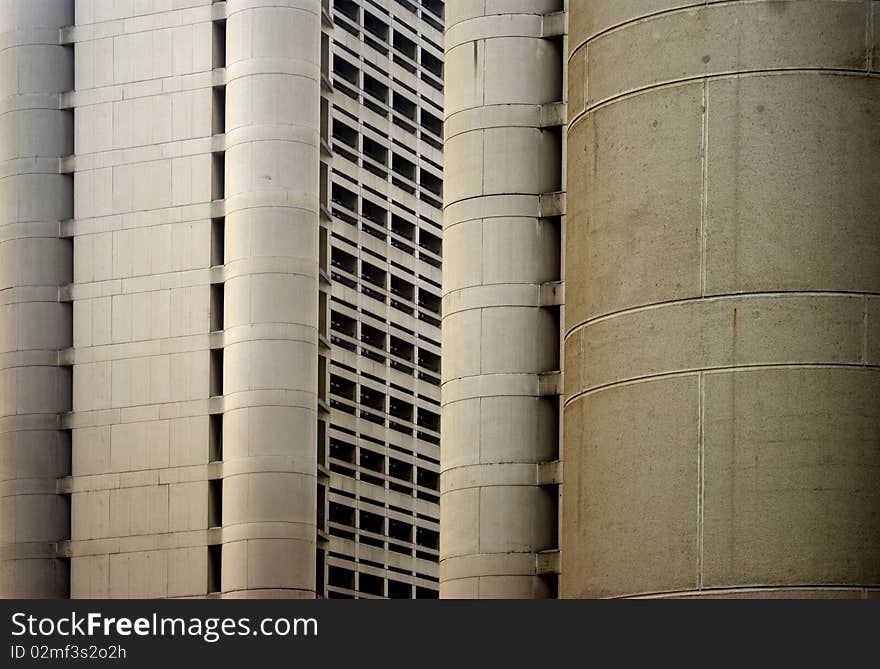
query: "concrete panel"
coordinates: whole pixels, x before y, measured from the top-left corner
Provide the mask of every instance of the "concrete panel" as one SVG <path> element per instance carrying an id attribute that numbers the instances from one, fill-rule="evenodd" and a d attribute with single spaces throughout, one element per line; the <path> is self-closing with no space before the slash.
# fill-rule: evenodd
<path id="1" fill-rule="evenodd" d="M 566 267 L 577 269 L 567 273 L 566 328 L 607 313 L 669 299 L 681 299 L 700 295 L 701 146 L 702 86 L 696 84 L 667 89 L 602 108 L 572 124 L 569 133 L 569 214 L 566 231 Z"/>
<path id="2" fill-rule="evenodd" d="M 588 47 L 588 92 L 587 107 L 628 92 L 669 82 L 733 72 L 824 67 L 838 69 L 863 69 L 866 63 L 865 30 L 867 5 L 855 2 L 815 1 L 809 3 L 773 0 L 741 4 L 721 3 L 705 5 L 686 12 L 665 13 L 631 24 L 624 30 L 612 31 L 590 41 Z M 625 58 L 635 66 L 626 68 L 616 67 Z M 701 26 L 695 35 L 694 25 Z"/>
<path id="3" fill-rule="evenodd" d="M 480 496 L 481 490 L 477 488 L 468 488 L 460 490 L 446 491 L 441 494 L 441 505 L 440 530 L 442 545 L 442 558 L 476 554 L 480 554 Z"/>
<path id="4" fill-rule="evenodd" d="M 706 2 L 697 2 L 693 0 L 598 0 L 570 12 L 569 25 L 570 42 L 574 50 L 579 48 L 582 43 L 609 29 L 643 17 L 687 7 L 694 7 L 706 4 Z"/>
<path id="5" fill-rule="evenodd" d="M 880 228 L 874 224 L 880 205 L 880 152 L 863 149 L 880 145 L 880 82 L 875 79 L 804 74 L 719 81 L 708 84 L 708 154 L 706 220 L 706 291 L 712 293 L 776 290 L 827 290 L 880 291 Z"/>
<path id="6" fill-rule="evenodd" d="M 314 593 L 314 569 L 309 569 L 309 563 L 314 561 L 314 544 L 309 542 L 275 539 L 265 539 L 225 543 L 223 547 L 223 591 L 237 597 L 247 597 L 248 590 L 279 591 L 275 594 L 296 597 L 295 590 Z M 264 591 L 260 598 L 264 598 L 268 595 Z M 232 568 L 226 569 L 227 563 Z"/>
<path id="7" fill-rule="evenodd" d="M 880 297 L 866 298 L 865 319 L 865 363 L 876 366 L 880 365 Z"/>
<path id="8" fill-rule="evenodd" d="M 699 397 L 697 376 L 692 375 L 611 388 L 576 399 L 565 407 L 565 477 L 561 557 L 560 596 L 567 598 L 623 596 L 651 592 L 694 588 L 698 581 Z M 623 406 L 638 407 L 638 412 L 624 413 L 619 408 Z"/>
<path id="9" fill-rule="evenodd" d="M 880 471 L 880 372 L 874 369 L 769 369 L 706 375 L 705 380 L 705 462 L 703 583 L 707 586 L 748 585 L 866 584 L 880 581 L 880 493 L 876 484 Z"/>
<path id="10" fill-rule="evenodd" d="M 629 312 L 589 324 L 570 334 L 566 341 L 566 374 L 567 394 L 627 380 L 688 370 L 767 364 L 861 364 L 863 355 L 864 297 L 839 295 L 809 296 L 791 294 L 773 297 L 756 295 L 723 299 L 687 301 L 650 309 Z"/>

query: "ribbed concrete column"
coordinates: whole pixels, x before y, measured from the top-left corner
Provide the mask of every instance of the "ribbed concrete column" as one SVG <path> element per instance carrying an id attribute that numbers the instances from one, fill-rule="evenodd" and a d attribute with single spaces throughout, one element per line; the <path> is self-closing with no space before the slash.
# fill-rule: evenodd
<path id="1" fill-rule="evenodd" d="M 73 0 L 0 0 L 0 229 L 0 545 L 0 597 L 38 598 L 67 596 L 69 589 L 69 566 L 56 556 L 56 542 L 69 537 L 69 510 L 67 500 L 56 494 L 56 479 L 69 473 L 69 441 L 59 429 L 59 414 L 70 409 L 71 381 L 69 371 L 58 366 L 58 350 L 72 345 L 71 307 L 58 302 L 58 287 L 71 281 L 71 245 L 58 237 L 59 222 L 72 216 L 72 179 L 59 173 L 59 158 L 73 153 L 72 114 L 58 110 L 59 93 L 73 89 L 72 51 L 59 46 L 59 28 L 73 22 Z"/>
<path id="2" fill-rule="evenodd" d="M 226 597 L 313 597 L 315 588 L 318 314 L 318 230 L 320 26 L 320 0 L 229 0 L 227 29 L 226 152 L 226 252 L 224 390 L 224 471 L 222 589 Z"/>
<path id="3" fill-rule="evenodd" d="M 537 463 L 555 459 L 557 452 L 556 398 L 542 396 L 539 374 L 558 369 L 558 323 L 553 310 L 541 307 L 540 284 L 559 279 L 559 226 L 541 218 L 539 195 L 559 190 L 561 154 L 559 134 L 541 128 L 542 105 L 561 101 L 561 49 L 558 43 L 543 38 L 543 15 L 561 9 L 561 1 L 545 0 L 493 3 L 458 0 L 447 3 L 443 327 L 443 436 L 441 452 L 441 598 L 545 597 L 552 591 L 536 571 L 536 552 L 556 546 L 555 492 L 537 485 Z"/>
<path id="4" fill-rule="evenodd" d="M 571 4 L 566 317 L 565 476 L 561 592 L 566 597 L 644 595 L 861 596 L 880 583 L 880 80 L 877 71 L 879 2 L 625 2 L 600 0 Z"/>

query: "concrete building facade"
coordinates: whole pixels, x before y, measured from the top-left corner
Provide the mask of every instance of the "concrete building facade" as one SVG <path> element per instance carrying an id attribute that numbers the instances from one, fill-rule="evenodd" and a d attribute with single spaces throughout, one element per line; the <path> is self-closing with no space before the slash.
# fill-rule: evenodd
<path id="1" fill-rule="evenodd" d="M 880 25 L 880 0 L 448 0 L 167 0 L 0 0 L 0 595 L 24 597 L 449 597 L 877 597 L 880 592 Z"/>
<path id="2" fill-rule="evenodd" d="M 449 261 L 445 267 L 441 595 L 445 597 L 549 596 L 552 590 L 531 585 L 558 576 L 558 597 L 876 597 L 880 591 L 880 71 L 878 68 L 878 1 L 449 2 L 447 44 L 447 196 L 444 209 Z M 567 83 L 561 254 L 557 248 L 541 252 L 541 237 L 557 210 L 532 206 L 526 259 L 536 256 L 549 264 L 545 273 L 527 271 L 529 261 L 515 262 L 516 275 L 490 274 L 486 266 L 499 258 L 468 254 L 463 219 L 480 229 L 485 250 L 487 221 L 497 220 L 490 244 L 502 244 L 521 224 L 510 216 L 525 195 L 542 204 L 560 167 L 538 167 L 561 154 L 550 131 L 557 90 L 543 95 L 529 77 L 547 84 L 562 70 Z M 527 413 L 516 405 L 543 392 L 562 397 L 559 449 L 530 438 L 527 458 L 518 439 L 503 434 Z M 553 359 L 557 337 L 549 318 L 530 313 L 558 307 L 552 295 L 564 293 L 560 360 Z M 537 486 L 549 498 L 559 483 L 558 535 L 545 530 L 555 516 L 538 500 Z M 542 375 L 559 371 L 563 384 L 540 383 Z M 530 373 L 520 386 L 507 381 L 507 375 Z M 550 271 L 551 261 L 560 254 L 564 271 Z M 551 44 L 564 31 L 562 52 Z M 511 318 L 493 332 L 504 310 Z M 556 426 L 541 427 L 541 435 L 556 434 Z"/>
<path id="3" fill-rule="evenodd" d="M 334 33 L 330 46 L 333 84 L 330 137 L 333 159 L 329 180 L 332 226 L 329 242 L 331 282 L 329 312 L 331 347 L 329 375 L 329 464 L 327 596 L 333 598 L 433 598 L 438 597 L 440 425 L 440 354 L 443 140 L 443 3 L 435 0 L 335 0 L 333 7 Z"/>
<path id="4" fill-rule="evenodd" d="M 3 0 L 0 4 L 2 215 L 0 222 L 0 451 L 1 592 L 2 596 L 97 598 L 166 597 L 274 598 L 428 596 L 436 594 L 439 407 L 439 330 L 442 170 L 442 2 L 370 2 L 311 0 Z M 358 164 L 336 168 L 334 128 L 338 114 L 373 123 Z M 345 82 L 341 53 L 353 52 L 384 76 L 385 106 L 368 112 L 378 76 Z M 361 289 L 332 283 L 339 248 L 356 259 L 372 254 L 353 274 Z M 386 197 L 384 222 L 374 197 L 349 211 L 337 183 L 358 195 L 368 188 Z M 395 177 L 376 178 L 367 159 L 384 148 Z M 392 129 L 392 97 L 405 90 L 402 115 L 415 123 Z M 385 292 L 373 290 L 375 265 L 387 273 Z M 355 92 L 363 104 L 334 89 L 334 79 Z M 346 515 L 340 503 L 362 516 L 345 529 Z M 361 390 L 349 405 L 348 400 L 346 381 Z M 353 576 L 349 585 L 339 576 L 340 561 Z M 399 281 L 411 288 L 394 296 Z"/>

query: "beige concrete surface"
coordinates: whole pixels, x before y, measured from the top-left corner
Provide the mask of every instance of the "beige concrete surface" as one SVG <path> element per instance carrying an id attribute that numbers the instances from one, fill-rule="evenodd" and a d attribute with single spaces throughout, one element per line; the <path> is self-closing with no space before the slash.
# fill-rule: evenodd
<path id="1" fill-rule="evenodd" d="M 3 0 L 0 4 L 0 213 L 0 594 L 86 598 L 198 597 L 437 596 L 438 538 L 442 133 L 442 5 L 407 6 L 388 0 L 368 3 L 319 0 L 195 0 L 115 2 L 91 0 Z M 355 248 L 354 279 L 365 279 L 363 291 L 352 290 L 350 276 L 331 281 L 331 258 Z M 337 374 L 360 390 L 358 411 L 342 406 Z M 335 194 L 341 184 L 356 191 L 352 213 Z M 342 124 L 355 119 L 355 153 Z M 378 150 L 392 173 L 377 177 Z M 344 159 L 338 170 L 329 165 L 337 148 Z M 351 455 L 334 451 L 354 436 Z M 383 272 L 381 301 L 372 270 Z M 350 79 L 351 56 L 363 71 Z M 351 518 L 339 508 L 355 498 Z"/>
<path id="2" fill-rule="evenodd" d="M 565 465 L 560 590 L 562 597 L 680 596 L 863 597 L 878 583 L 880 435 L 876 313 L 880 240 L 880 81 L 876 78 L 869 16 L 880 2 L 598 2 L 574 4 L 571 10 L 565 349 Z"/>
<path id="3" fill-rule="evenodd" d="M 508 598 L 553 596 L 553 586 L 537 571 L 537 553 L 556 547 L 556 487 L 538 485 L 537 464 L 558 458 L 557 398 L 541 394 L 539 376 L 559 369 L 559 313 L 540 304 L 540 284 L 560 280 L 560 232 L 558 221 L 540 217 L 540 195 L 561 190 L 561 140 L 551 128 L 542 127 L 541 106 L 562 101 L 562 41 L 543 38 L 543 15 L 562 9 L 562 2 L 469 2 L 458 0 L 448 3 L 446 42 L 447 73 L 444 222 L 447 262 L 444 267 L 443 372 L 443 448 L 441 452 L 441 598 Z"/>
<path id="4" fill-rule="evenodd" d="M 74 312 L 72 413 L 63 420 L 72 433 L 72 479 L 65 485 L 71 497 L 71 540 L 67 548 L 71 566 L 71 597 L 203 597 L 214 589 L 209 578 L 208 527 L 220 524 L 213 514 L 220 502 L 208 482 L 219 473 L 211 467 L 211 399 L 220 385 L 212 358 L 211 330 L 216 330 L 219 304 L 212 304 L 214 212 L 212 201 L 224 197 L 212 135 L 223 132 L 213 121 L 215 71 L 220 36 L 216 34 L 211 3 L 193 0 L 173 7 L 149 4 L 77 2 L 76 23 L 64 29 L 74 55 L 76 88 L 64 96 L 74 115 L 74 213 L 64 232 L 73 238 L 75 268 L 71 290 Z"/>
<path id="5" fill-rule="evenodd" d="M 227 283 L 225 332 L 229 341 L 224 350 L 224 415 L 223 594 L 232 597 L 266 596 L 270 590 L 281 596 L 314 596 L 317 444 L 318 215 L 320 74 L 320 2 L 232 1 L 227 3 L 226 176 Z"/>
<path id="6" fill-rule="evenodd" d="M 59 239 L 59 222 L 71 218 L 73 189 L 70 176 L 60 172 L 60 158 L 72 153 L 72 113 L 59 109 L 59 94 L 72 88 L 73 62 L 71 50 L 60 45 L 59 28 L 72 23 L 74 2 L 65 0 L 3 0 L 0 4 L 0 202 L 0 594 L 6 597 L 35 598 L 67 597 L 69 587 L 69 566 L 59 551 L 59 543 L 69 537 L 69 500 L 56 493 L 56 479 L 70 473 L 70 436 L 60 430 L 59 416 L 70 409 L 70 370 L 59 365 L 59 351 L 71 346 L 72 325 L 70 305 L 59 300 L 59 287 L 71 281 L 72 257 L 69 240 Z"/>

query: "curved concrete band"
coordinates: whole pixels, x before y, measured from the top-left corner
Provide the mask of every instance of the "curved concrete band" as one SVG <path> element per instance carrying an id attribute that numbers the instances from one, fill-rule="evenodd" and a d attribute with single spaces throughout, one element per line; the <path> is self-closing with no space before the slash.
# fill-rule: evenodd
<path id="1" fill-rule="evenodd" d="M 72 114 L 59 110 L 59 94 L 73 88 L 73 60 L 71 51 L 59 45 L 59 29 L 73 22 L 73 0 L 0 0 L 0 241 L 0 566 L 0 592 L 4 597 L 27 598 L 67 597 L 69 590 L 69 565 L 57 555 L 57 542 L 69 537 L 69 507 L 66 498 L 56 494 L 56 479 L 69 474 L 70 446 L 66 434 L 59 430 L 59 414 L 70 410 L 71 382 L 69 370 L 58 365 L 58 351 L 72 345 L 71 306 L 58 302 L 59 286 L 72 280 L 72 254 L 69 242 L 59 238 L 59 222 L 72 217 L 72 180 L 59 172 L 59 158 L 73 153 Z"/>
<path id="2" fill-rule="evenodd" d="M 849 596 L 880 584 L 880 233 L 880 83 L 876 39 L 866 27 L 877 26 L 878 2 L 625 2 L 599 0 L 571 5 L 570 27 L 565 359 L 565 475 L 560 589 L 562 597 L 695 596 Z"/>
<path id="3" fill-rule="evenodd" d="M 543 15 L 562 9 L 561 1 L 533 0 L 498 3 L 457 0 L 447 3 L 446 72 L 443 347 L 443 446 L 441 452 L 441 528 L 440 595 L 445 598 L 551 597 L 552 589 L 536 572 L 536 553 L 556 546 L 556 491 L 537 486 L 537 464 L 557 457 L 556 398 L 540 396 L 539 374 L 559 369 L 558 324 L 554 313 L 540 305 L 539 284 L 559 279 L 559 233 L 557 227 L 541 218 L 539 196 L 561 189 L 561 145 L 558 135 L 541 127 L 541 105 L 561 101 L 562 55 L 560 45 L 542 37 Z"/>
<path id="4" fill-rule="evenodd" d="M 228 342 L 224 352 L 224 457 L 222 587 L 224 597 L 313 597 L 315 592 L 318 335 L 320 0 L 227 0 L 226 177 L 226 272 L 224 323 Z"/>

